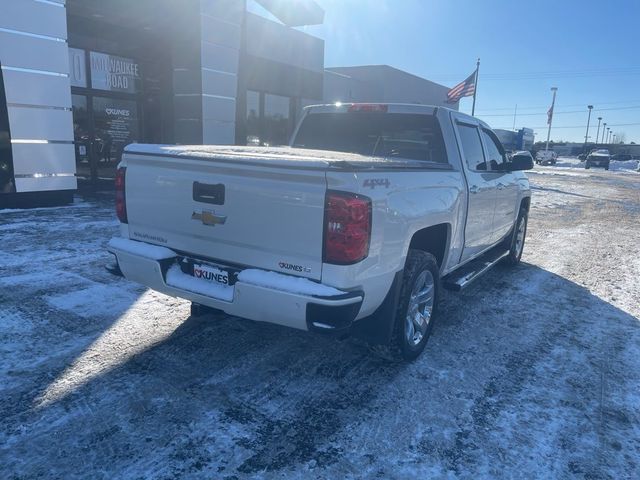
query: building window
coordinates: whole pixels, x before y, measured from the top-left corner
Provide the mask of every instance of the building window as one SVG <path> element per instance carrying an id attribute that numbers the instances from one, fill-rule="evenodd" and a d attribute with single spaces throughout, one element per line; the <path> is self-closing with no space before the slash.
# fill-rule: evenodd
<path id="1" fill-rule="evenodd" d="M 290 119 L 290 98 L 271 94 L 265 94 L 264 103 L 264 128 L 262 142 L 266 146 L 283 145 L 289 144 L 289 137 L 291 132 Z"/>
<path id="2" fill-rule="evenodd" d="M 260 97 L 260 93 L 255 91 L 247 91 L 247 101 L 246 124 L 246 141 L 247 145 L 261 145 L 261 126 Z"/>
<path id="3" fill-rule="evenodd" d="M 10 132 L 10 128 L 8 116 L 8 109 L 6 99 L 3 77 L 2 69 L 0 64 L 0 194 L 7 193 L 11 193 L 15 192 L 14 177 L 14 173 Z"/>
<path id="4" fill-rule="evenodd" d="M 323 102 L 319 100 L 314 100 L 302 98 L 298 98 L 297 105 L 295 123 L 298 124 L 302 118 L 304 112 L 304 108 L 311 105 L 317 105 Z"/>

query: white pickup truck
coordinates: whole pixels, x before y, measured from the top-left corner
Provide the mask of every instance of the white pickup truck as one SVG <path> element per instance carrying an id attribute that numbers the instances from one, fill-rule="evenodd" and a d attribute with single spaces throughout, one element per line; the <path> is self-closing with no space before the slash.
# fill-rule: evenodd
<path id="1" fill-rule="evenodd" d="M 131 145 L 125 150 L 116 181 L 116 207 L 122 234 L 109 243 L 108 250 L 117 258 L 113 270 L 155 290 L 192 301 L 192 314 L 210 307 L 242 318 L 275 323 L 304 330 L 358 335 L 400 358 L 412 360 L 421 353 L 433 328 L 440 286 L 461 289 L 500 260 L 517 263 L 522 255 L 530 201 L 529 183 L 522 171 L 533 167 L 531 156 L 507 157 L 498 139 L 487 125 L 473 117 L 441 107 L 385 104 L 340 104 L 307 107 L 289 148 L 252 147 Z"/>

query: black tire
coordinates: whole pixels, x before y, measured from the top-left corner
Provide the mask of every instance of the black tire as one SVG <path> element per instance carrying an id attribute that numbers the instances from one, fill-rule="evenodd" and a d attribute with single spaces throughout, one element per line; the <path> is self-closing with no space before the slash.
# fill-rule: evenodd
<path id="1" fill-rule="evenodd" d="M 439 269 L 436 259 L 432 254 L 419 250 L 409 250 L 403 274 L 403 279 L 398 302 L 395 313 L 393 333 L 390 344 L 381 352 L 385 358 L 397 361 L 413 361 L 422 353 L 431 334 L 437 315 L 437 308 L 440 292 L 440 284 Z M 412 345 L 407 338 L 407 325 L 406 321 L 411 295 L 423 271 L 428 271 L 433 279 L 433 306 L 427 329 L 419 343 Z"/>
<path id="2" fill-rule="evenodd" d="M 606 169 L 604 170 L 609 170 L 610 165 L 608 164 L 606 164 L 604 168 Z"/>
<path id="3" fill-rule="evenodd" d="M 585 164 L 585 169 L 590 169 L 590 165 L 591 166 L 589 162 L 587 161 Z"/>
<path id="4" fill-rule="evenodd" d="M 508 244 L 509 249 L 509 253 L 505 258 L 505 263 L 509 265 L 515 265 L 519 263 L 521 259 L 525 243 L 528 223 L 528 212 L 524 207 L 520 211 L 512 232 L 508 238 L 510 240 Z M 523 230 L 522 242 L 518 246 L 518 235 L 521 222 L 524 222 L 523 226 L 524 232 Z"/>

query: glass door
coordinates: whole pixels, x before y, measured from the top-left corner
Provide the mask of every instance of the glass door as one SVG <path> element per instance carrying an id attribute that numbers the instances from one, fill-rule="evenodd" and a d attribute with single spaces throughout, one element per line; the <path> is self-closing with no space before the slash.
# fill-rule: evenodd
<path id="1" fill-rule="evenodd" d="M 99 180 L 110 180 L 115 178 L 116 167 L 120 160 L 125 146 L 139 141 L 139 131 L 138 102 L 133 100 L 95 96 L 93 100 L 94 150 L 97 166 L 97 176 Z"/>

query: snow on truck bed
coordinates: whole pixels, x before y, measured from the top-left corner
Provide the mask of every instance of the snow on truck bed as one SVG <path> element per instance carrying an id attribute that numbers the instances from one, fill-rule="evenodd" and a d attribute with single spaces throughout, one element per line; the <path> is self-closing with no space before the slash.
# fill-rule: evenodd
<path id="1" fill-rule="evenodd" d="M 305 168 L 326 168 L 333 167 L 368 168 L 383 167 L 392 168 L 396 167 L 449 168 L 449 164 L 442 164 L 417 160 L 377 157 L 367 156 L 353 153 L 286 147 L 225 146 L 209 145 L 171 145 L 149 144 L 130 144 L 125 149 L 124 154 L 130 154 L 192 158 L 204 160 L 231 162 L 246 162 L 257 163 L 267 166 L 280 166 Z"/>

